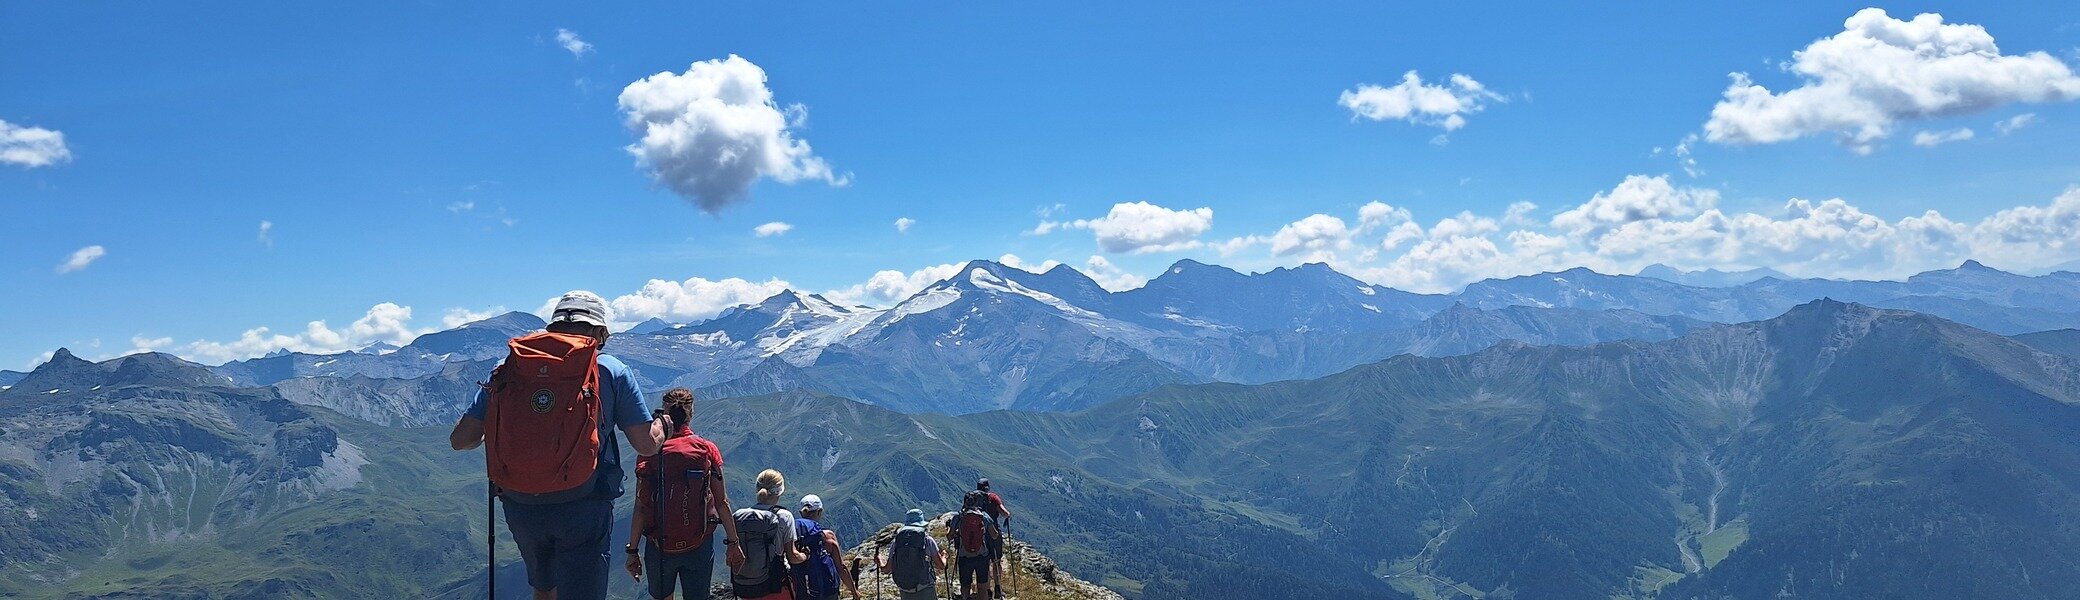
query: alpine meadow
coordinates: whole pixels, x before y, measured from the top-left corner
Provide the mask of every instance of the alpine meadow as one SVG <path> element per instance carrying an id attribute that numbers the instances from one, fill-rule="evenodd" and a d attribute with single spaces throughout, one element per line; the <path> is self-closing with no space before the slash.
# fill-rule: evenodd
<path id="1" fill-rule="evenodd" d="M 1612 5 L 1304 3 L 970 5 L 692 2 L 175 5 L 102 2 L 0 5 L 0 283 L 8 293 L 0 355 L 0 598 L 49 599 L 1247 600 L 1297 598 L 1469 600 L 2080 599 L 2080 50 L 2080 5 L 2061 3 Z"/>

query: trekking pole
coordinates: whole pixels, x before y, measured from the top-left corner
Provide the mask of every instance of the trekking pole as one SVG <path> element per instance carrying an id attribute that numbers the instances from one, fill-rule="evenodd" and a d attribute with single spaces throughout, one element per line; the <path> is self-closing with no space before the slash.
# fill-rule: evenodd
<path id="1" fill-rule="evenodd" d="M 496 547 L 495 516 L 496 484 L 487 481 L 487 586 L 487 599 L 496 600 Z"/>

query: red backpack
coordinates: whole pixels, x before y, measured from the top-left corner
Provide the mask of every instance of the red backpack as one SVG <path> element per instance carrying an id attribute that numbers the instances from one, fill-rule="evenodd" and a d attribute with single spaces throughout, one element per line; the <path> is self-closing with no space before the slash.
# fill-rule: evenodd
<path id="1" fill-rule="evenodd" d="M 955 517 L 956 548 L 958 557 L 968 557 L 983 556 L 989 554 L 990 527 L 994 527 L 986 513 L 978 509 L 970 508 L 964 510 Z"/>
<path id="2" fill-rule="evenodd" d="M 589 336 L 544 332 L 511 339 L 508 356 L 486 385 L 488 396 L 485 408 L 485 451 L 487 475 L 509 501 L 527 502 L 574 499 L 589 492 L 602 450 L 599 432 L 600 378 L 597 362 L 599 341 Z"/>
<path id="3" fill-rule="evenodd" d="M 667 440 L 655 456 L 637 458 L 636 473 L 645 492 L 638 496 L 638 510 L 648 510 L 644 534 L 657 544 L 661 551 L 668 554 L 682 554 L 699 548 L 712 538 L 716 523 L 709 513 L 710 485 L 715 462 L 703 440 L 683 427 L 678 435 Z"/>

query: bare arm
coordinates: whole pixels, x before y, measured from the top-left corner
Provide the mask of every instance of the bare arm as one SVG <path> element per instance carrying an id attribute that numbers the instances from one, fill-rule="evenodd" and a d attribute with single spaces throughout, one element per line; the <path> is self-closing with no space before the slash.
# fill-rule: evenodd
<path id="1" fill-rule="evenodd" d="M 451 448 L 458 451 L 474 449 L 482 444 L 484 437 L 484 422 L 479 419 L 463 415 L 456 423 L 450 433 Z"/>
<path id="2" fill-rule="evenodd" d="M 843 550 L 836 533 L 825 529 L 823 533 L 823 543 L 827 553 L 833 557 L 839 577 L 845 588 L 849 590 L 856 599 L 858 595 L 858 589 L 844 556 Z"/>
<path id="3" fill-rule="evenodd" d="M 623 429 L 631 447 L 641 456 L 653 456 L 658 452 L 665 437 L 663 419 L 656 419 L 644 424 L 630 426 Z"/>
<path id="4" fill-rule="evenodd" d="M 733 515 L 734 511 L 730 503 L 726 490 L 726 485 L 722 470 L 719 466 L 712 474 L 709 488 L 711 493 L 711 505 L 713 513 L 721 523 L 721 529 L 725 532 L 726 548 L 726 564 L 733 569 L 741 567 L 746 560 L 738 540 L 740 540 Z"/>

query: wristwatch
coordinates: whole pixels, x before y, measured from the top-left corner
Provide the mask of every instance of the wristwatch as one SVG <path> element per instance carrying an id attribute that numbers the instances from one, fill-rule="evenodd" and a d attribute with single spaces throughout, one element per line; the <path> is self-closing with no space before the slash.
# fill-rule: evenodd
<path id="1" fill-rule="evenodd" d="M 625 545 L 625 550 L 627 554 L 634 555 L 639 554 L 637 546 L 632 543 Z"/>
<path id="2" fill-rule="evenodd" d="M 737 540 L 731 539 L 726 538 L 723 542 L 725 546 L 733 546 L 737 544 Z"/>

